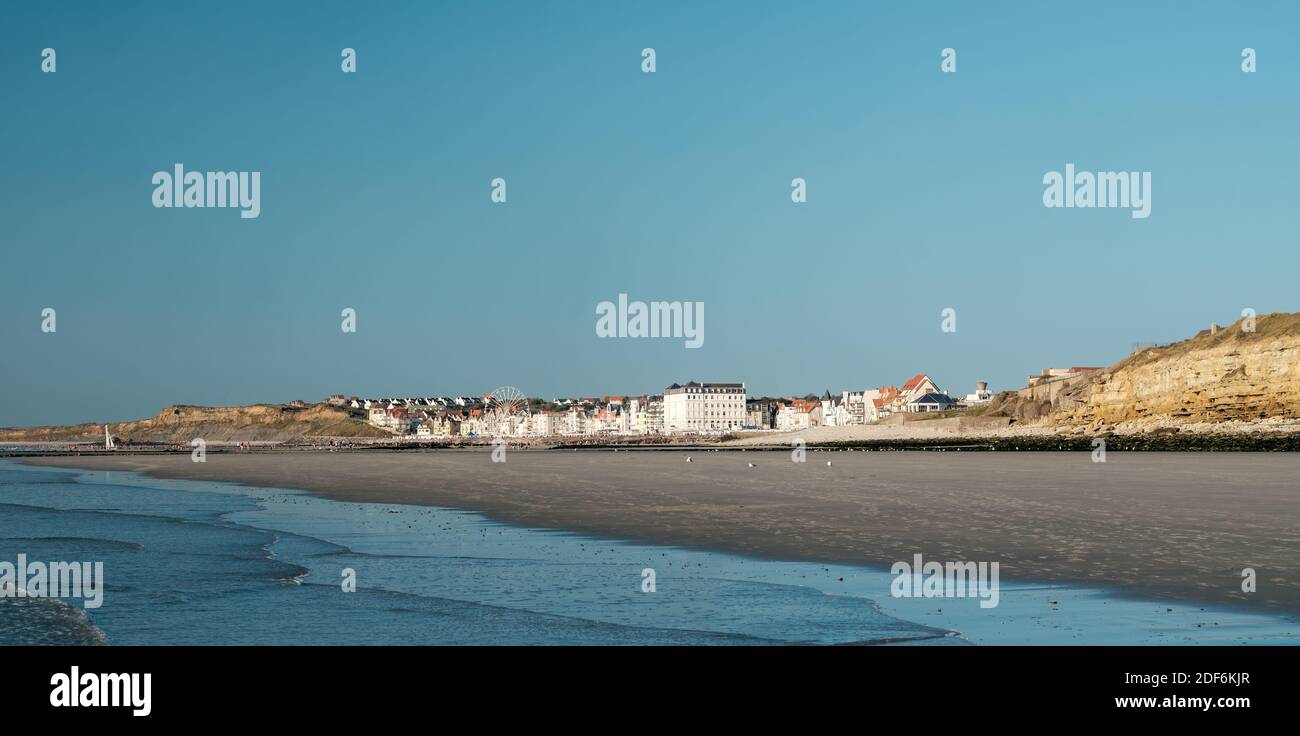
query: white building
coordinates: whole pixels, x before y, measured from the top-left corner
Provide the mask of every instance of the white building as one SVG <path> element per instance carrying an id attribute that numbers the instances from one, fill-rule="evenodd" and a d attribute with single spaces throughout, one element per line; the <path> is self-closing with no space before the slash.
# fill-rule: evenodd
<path id="1" fill-rule="evenodd" d="M 544 410 L 530 416 L 531 435 L 543 437 L 565 434 L 567 421 L 566 413 L 562 412 Z"/>
<path id="2" fill-rule="evenodd" d="M 846 391 L 846 400 L 854 414 L 856 423 L 866 424 L 874 422 L 880 419 L 876 402 L 881 396 L 880 389 L 867 389 L 855 395 Z"/>
<path id="3" fill-rule="evenodd" d="M 645 407 L 640 399 L 632 398 L 627 401 L 625 410 L 622 415 L 621 430 L 624 434 L 645 434 L 646 415 Z"/>
<path id="4" fill-rule="evenodd" d="M 788 402 L 781 402 L 776 415 L 776 429 L 784 431 L 795 431 L 823 425 L 822 404 L 818 401 L 808 401 L 797 399 Z"/>
<path id="5" fill-rule="evenodd" d="M 644 434 L 662 434 L 664 430 L 664 402 L 662 396 L 654 395 L 647 397 L 641 414 Z"/>
<path id="6" fill-rule="evenodd" d="M 843 395 L 838 398 L 832 397 L 827 389 L 821 400 L 822 420 L 822 426 L 847 426 L 852 423 L 851 413 Z"/>
<path id="7" fill-rule="evenodd" d="M 577 408 L 571 408 L 565 416 L 564 420 L 562 433 L 568 435 L 582 435 L 588 433 L 588 420 L 585 413 L 578 411 Z"/>
<path id="8" fill-rule="evenodd" d="M 978 381 L 976 393 L 968 394 L 964 397 L 964 404 L 971 406 L 990 403 L 993 397 L 993 392 L 987 390 L 987 381 Z"/>
<path id="9" fill-rule="evenodd" d="M 692 381 L 685 385 L 674 384 L 665 390 L 663 411 L 664 431 L 668 433 L 699 432 L 721 432 L 741 429 L 746 419 L 746 391 L 744 383 L 700 383 Z"/>

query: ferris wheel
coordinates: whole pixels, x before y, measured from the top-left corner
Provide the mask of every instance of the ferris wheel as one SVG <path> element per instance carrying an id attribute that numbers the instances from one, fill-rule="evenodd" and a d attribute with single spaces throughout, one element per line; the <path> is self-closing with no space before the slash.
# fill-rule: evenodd
<path id="1" fill-rule="evenodd" d="M 517 419 L 521 419 L 528 414 L 528 397 L 520 390 L 512 386 L 504 386 L 493 390 L 484 396 L 485 417 L 497 432 L 509 431 Z"/>

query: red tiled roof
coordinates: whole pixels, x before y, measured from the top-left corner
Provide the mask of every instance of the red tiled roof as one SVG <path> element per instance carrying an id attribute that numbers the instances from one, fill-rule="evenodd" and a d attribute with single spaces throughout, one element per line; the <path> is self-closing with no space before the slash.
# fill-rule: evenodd
<path id="1" fill-rule="evenodd" d="M 902 386 L 902 391 L 908 391 L 916 387 L 929 377 L 924 374 L 917 374 Z"/>

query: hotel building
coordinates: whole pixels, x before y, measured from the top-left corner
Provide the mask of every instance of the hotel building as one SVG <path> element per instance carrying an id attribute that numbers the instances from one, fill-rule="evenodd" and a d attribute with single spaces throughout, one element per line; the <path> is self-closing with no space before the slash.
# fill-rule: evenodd
<path id="1" fill-rule="evenodd" d="M 745 383 L 701 383 L 692 381 L 684 385 L 673 384 L 664 390 L 663 407 L 664 431 L 668 433 L 732 431 L 741 429 L 747 420 Z"/>

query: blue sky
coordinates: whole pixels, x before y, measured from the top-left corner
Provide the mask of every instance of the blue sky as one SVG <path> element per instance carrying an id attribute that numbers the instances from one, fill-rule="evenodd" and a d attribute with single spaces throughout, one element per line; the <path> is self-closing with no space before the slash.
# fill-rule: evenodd
<path id="1" fill-rule="evenodd" d="M 122 420 L 152 415 L 169 403 L 224 405 L 348 395 L 477 394 L 507 383 L 536 396 L 654 392 L 677 380 L 742 380 L 757 394 L 807 393 L 899 383 L 923 370 L 955 394 L 983 380 L 1011 389 L 1042 367 L 1115 363 L 1136 344 L 1176 340 L 1241 313 L 1298 310 L 1296 225 L 1300 56 L 1293 52 L 1300 10 L 1292 3 L 579 2 L 261 3 L 29 3 L 0 7 L 1 240 L 0 313 L 0 425 Z M 1152 171 L 1152 216 L 1138 221 L 1122 210 L 1053 210 L 1042 207 L 1043 174 L 1074 162 L 1080 169 Z M 154 209 L 151 176 L 179 162 L 192 169 L 262 171 L 261 217 L 247 221 L 230 209 Z M 594 307 L 623 293 L 634 299 L 705 301 L 705 346 L 687 351 L 680 340 L 598 339 Z M 491 204 L 489 181 L 507 178 L 509 202 Z M 341 48 L 357 49 L 358 73 L 340 73 Z M 790 202 L 791 178 L 808 180 L 808 203 Z M 958 73 L 940 73 L 942 48 L 958 50 Z M 1257 49 L 1259 72 L 1241 73 L 1241 48 Z M 57 49 L 58 72 L 40 73 L 40 50 Z M 41 308 L 57 309 L 58 332 L 41 333 Z M 340 331 L 340 310 L 358 309 L 357 333 Z M 940 332 L 943 308 L 958 310 L 957 333 Z M 657 50 L 657 73 L 640 72 L 643 47 Z"/>

